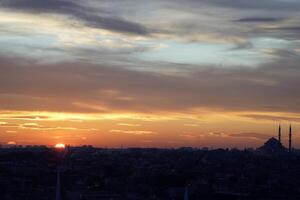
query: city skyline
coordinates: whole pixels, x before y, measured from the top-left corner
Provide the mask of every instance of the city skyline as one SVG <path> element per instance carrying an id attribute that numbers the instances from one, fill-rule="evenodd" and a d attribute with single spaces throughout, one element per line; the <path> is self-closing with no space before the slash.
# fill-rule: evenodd
<path id="1" fill-rule="evenodd" d="M 67 0 L 0 0 L 0 144 L 45 145 L 53 146 L 58 143 L 69 144 L 73 146 L 88 145 L 99 147 L 179 147 L 183 146 L 202 147 L 239 148 L 258 147 L 270 137 L 277 137 L 278 124 L 281 124 L 281 139 L 284 146 L 288 146 L 288 128 L 291 123 L 293 127 L 293 147 L 300 148 L 300 140 L 298 132 L 300 125 L 300 95 L 298 87 L 300 83 L 300 52 L 299 15 L 300 3 L 296 0 L 226 1 L 210 0 L 188 0 L 183 3 L 177 0 L 147 1 L 127 0 L 123 1 Z"/>

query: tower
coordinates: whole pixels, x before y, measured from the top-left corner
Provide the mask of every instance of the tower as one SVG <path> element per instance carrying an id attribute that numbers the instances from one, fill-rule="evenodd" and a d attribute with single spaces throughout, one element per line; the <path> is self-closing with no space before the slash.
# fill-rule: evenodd
<path id="1" fill-rule="evenodd" d="M 57 172 L 57 176 L 56 191 L 56 200 L 61 200 L 61 188 L 60 175 L 59 168 Z"/>
<path id="2" fill-rule="evenodd" d="M 281 125 L 279 123 L 278 134 L 278 140 L 281 144 Z"/>
<path id="3" fill-rule="evenodd" d="M 289 131 L 289 152 L 293 151 L 292 150 L 292 127 L 290 124 Z"/>
<path id="4" fill-rule="evenodd" d="M 189 185 L 188 184 L 185 188 L 184 193 L 184 200 L 189 200 L 189 194 L 188 189 Z"/>

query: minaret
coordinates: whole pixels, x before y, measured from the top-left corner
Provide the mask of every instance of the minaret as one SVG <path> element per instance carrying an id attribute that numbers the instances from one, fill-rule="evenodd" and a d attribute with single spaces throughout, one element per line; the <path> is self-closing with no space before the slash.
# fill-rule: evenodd
<path id="1" fill-rule="evenodd" d="M 278 140 L 281 144 L 281 125 L 279 123 L 278 134 Z"/>
<path id="2" fill-rule="evenodd" d="M 289 152 L 293 151 L 292 150 L 292 127 L 290 124 L 289 131 Z"/>

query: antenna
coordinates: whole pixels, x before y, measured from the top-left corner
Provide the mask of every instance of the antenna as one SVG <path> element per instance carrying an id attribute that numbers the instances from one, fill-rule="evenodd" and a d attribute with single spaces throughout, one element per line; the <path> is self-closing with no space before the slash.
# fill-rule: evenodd
<path id="1" fill-rule="evenodd" d="M 278 133 L 278 140 L 281 144 L 281 124 L 279 124 Z"/>

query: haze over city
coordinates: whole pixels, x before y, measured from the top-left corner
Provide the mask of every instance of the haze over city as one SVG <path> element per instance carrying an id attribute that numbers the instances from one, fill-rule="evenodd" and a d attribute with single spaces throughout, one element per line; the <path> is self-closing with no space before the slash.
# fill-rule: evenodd
<path id="1" fill-rule="evenodd" d="M 293 125 L 293 147 L 299 148 L 300 95 L 299 91 L 300 79 L 300 12 L 300 2 L 296 0 L 261 0 L 257 1 L 239 0 L 188 0 L 184 1 L 174 0 L 121 0 L 0 0 L 0 144 L 19 145 L 47 145 L 68 144 L 73 146 L 88 145 L 99 147 L 180 147 L 184 146 L 224 148 L 229 147 L 245 148 L 261 146 L 268 138 L 277 136 L 278 124 L 282 125 L 282 143 L 287 147 L 289 124 Z"/>

